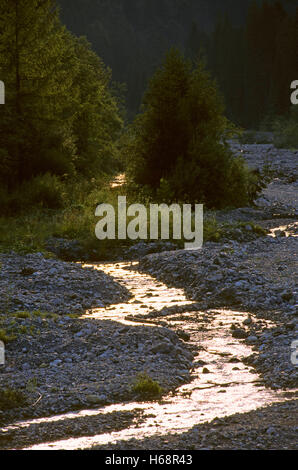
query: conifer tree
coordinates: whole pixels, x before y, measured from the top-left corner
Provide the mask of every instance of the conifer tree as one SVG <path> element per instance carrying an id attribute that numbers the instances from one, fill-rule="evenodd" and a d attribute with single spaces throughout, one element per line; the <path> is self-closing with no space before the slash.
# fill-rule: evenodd
<path id="1" fill-rule="evenodd" d="M 55 0 L 3 0 L 0 5 L 0 79 L 4 81 L 6 86 L 6 105 L 1 107 L 0 136 L 1 147 L 0 160 L 0 171 L 3 181 L 12 188 L 33 177 L 47 172 L 65 177 L 79 173 L 96 175 L 101 171 L 110 171 L 114 164 L 115 147 L 114 142 L 122 125 L 122 119 L 119 114 L 118 103 L 111 90 L 111 74 L 92 50 L 86 40 L 75 38 L 60 22 L 57 6 Z"/>
<path id="2" fill-rule="evenodd" d="M 234 158 L 225 143 L 232 127 L 223 114 L 223 107 L 220 96 L 214 83 L 200 63 L 193 69 L 190 63 L 176 50 L 170 50 L 163 65 L 152 78 L 144 98 L 143 112 L 137 117 L 130 131 L 124 151 L 128 162 L 128 176 L 135 184 L 151 188 L 152 194 L 158 197 L 162 193 L 166 202 L 181 201 L 192 203 L 196 202 L 203 203 L 210 207 L 222 207 L 226 205 L 241 204 L 248 202 L 251 176 L 241 160 Z"/>
<path id="3" fill-rule="evenodd" d="M 62 174 L 71 170 L 74 153 L 71 130 L 71 121 L 76 91 L 73 87 L 73 78 L 75 74 L 75 59 L 73 45 L 69 38 L 69 33 L 60 24 L 55 3 L 51 0 L 2 0 L 0 8 L 0 44 L 1 76 L 6 85 L 7 99 L 5 107 L 1 110 L 3 114 L 0 125 L 1 142 L 7 153 L 12 180 L 19 183 L 36 173 L 49 170 Z"/>

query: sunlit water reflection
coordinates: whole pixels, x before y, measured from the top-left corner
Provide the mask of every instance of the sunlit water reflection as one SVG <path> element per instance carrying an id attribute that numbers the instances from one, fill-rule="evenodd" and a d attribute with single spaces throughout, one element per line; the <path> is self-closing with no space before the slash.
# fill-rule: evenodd
<path id="1" fill-rule="evenodd" d="M 278 236 L 282 233 L 284 237 L 298 237 L 298 222 L 294 222 L 286 225 L 282 225 L 278 227 L 275 227 L 269 231 L 269 236 L 275 238 Z"/>
<path id="2" fill-rule="evenodd" d="M 128 411 L 141 408 L 148 417 L 142 422 L 121 431 L 73 438 L 32 446 L 31 449 L 87 449 L 94 445 L 113 444 L 119 441 L 134 438 L 141 439 L 152 436 L 186 432 L 197 424 L 210 421 L 216 417 L 222 417 L 250 411 L 275 402 L 285 400 L 282 392 L 274 392 L 264 387 L 259 376 L 251 369 L 244 364 L 241 360 L 252 353 L 252 349 L 241 341 L 232 337 L 230 328 L 233 323 L 242 323 L 248 313 L 226 310 L 218 310 L 206 312 L 192 312 L 192 302 L 187 300 L 182 290 L 167 287 L 150 276 L 128 269 L 130 265 L 121 262 L 120 264 L 106 264 L 97 266 L 131 291 L 132 297 L 129 302 L 103 309 L 97 309 L 85 316 L 89 318 L 96 318 L 112 320 L 132 325 L 141 324 L 125 320 L 126 315 L 145 315 L 151 311 L 177 305 L 189 305 L 189 312 L 182 315 L 174 314 L 166 318 L 169 326 L 182 328 L 191 335 L 190 343 L 199 347 L 199 351 L 194 363 L 191 383 L 181 386 L 175 394 L 171 394 L 160 403 L 126 403 L 109 406 L 96 410 L 88 410 L 18 423 L 17 427 L 25 428 L 34 424 L 74 420 L 81 417 L 102 415 L 117 411 Z M 203 371 L 204 367 L 210 372 Z M 6 429 L 16 428 L 13 426 Z"/>

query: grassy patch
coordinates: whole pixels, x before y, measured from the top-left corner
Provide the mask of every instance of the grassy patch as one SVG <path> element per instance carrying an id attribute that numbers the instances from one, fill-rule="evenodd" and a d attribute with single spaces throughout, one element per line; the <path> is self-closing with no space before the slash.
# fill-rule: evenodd
<path id="1" fill-rule="evenodd" d="M 95 235 L 95 227 L 98 219 L 95 215 L 95 209 L 99 204 L 108 203 L 117 209 L 118 195 L 125 195 L 125 189 L 111 189 L 109 180 L 105 179 L 87 181 L 78 181 L 70 186 L 65 185 L 63 196 L 64 200 L 63 207 L 58 210 L 42 208 L 38 206 L 31 207 L 30 211 L 26 210 L 12 215 L 0 215 L 0 252 L 8 252 L 12 250 L 21 254 L 41 252 L 47 257 L 55 257 L 47 248 L 47 240 L 51 238 L 62 238 L 72 240 L 78 240 L 83 249 L 87 252 L 94 253 L 97 259 L 104 258 L 106 252 L 116 247 L 120 242 L 111 240 L 99 241 Z"/>
<path id="2" fill-rule="evenodd" d="M 240 222 L 236 224 L 236 227 L 242 229 L 246 230 L 247 227 L 251 227 L 252 232 L 258 235 L 259 236 L 265 236 L 267 235 L 267 231 L 259 225 L 254 222 Z"/>
<path id="3" fill-rule="evenodd" d="M 14 341 L 20 336 L 25 335 L 34 336 L 38 336 L 41 332 L 41 328 L 48 326 L 48 320 L 56 321 L 61 317 L 57 314 L 47 312 L 43 312 L 39 311 L 27 311 L 7 312 L 4 314 L 0 314 L 0 340 L 6 344 L 10 342 Z M 37 323 L 33 321 L 37 318 L 42 318 L 46 323 Z M 80 314 L 67 315 L 72 318 L 78 318 Z"/>
<path id="4" fill-rule="evenodd" d="M 118 196 L 127 196 L 127 206 L 136 203 L 143 204 L 147 209 L 148 218 L 147 227 L 148 237 L 150 233 L 149 207 L 151 203 L 158 203 L 148 196 L 144 188 L 140 192 L 124 186 L 117 188 L 112 188 L 108 180 L 92 180 L 91 182 L 81 181 L 75 183 L 70 187 L 66 186 L 64 193 L 64 208 L 57 210 L 43 209 L 36 207 L 29 213 L 22 213 L 15 217 L 0 217 L 0 252 L 14 251 L 21 254 L 41 252 L 47 257 L 55 257 L 47 249 L 47 239 L 59 238 L 78 241 L 83 253 L 88 255 L 87 259 L 93 261 L 110 259 L 112 254 L 124 251 L 136 242 L 129 240 L 97 240 L 95 233 L 95 228 L 99 218 L 95 216 L 95 210 L 97 206 L 104 203 L 112 205 L 115 209 L 116 225 L 115 229 L 117 234 L 118 208 Z M 215 218 L 204 219 L 204 241 L 210 241 L 219 242 L 224 235 L 224 230 Z M 173 218 L 170 214 L 170 240 L 176 244 L 178 248 L 183 248 L 185 240 L 173 240 Z M 71 256 L 67 252 L 64 256 L 61 251 L 60 255 L 63 259 L 71 260 Z M 134 218 L 127 217 L 127 224 Z M 192 229 L 194 232 L 195 226 L 193 217 Z"/>

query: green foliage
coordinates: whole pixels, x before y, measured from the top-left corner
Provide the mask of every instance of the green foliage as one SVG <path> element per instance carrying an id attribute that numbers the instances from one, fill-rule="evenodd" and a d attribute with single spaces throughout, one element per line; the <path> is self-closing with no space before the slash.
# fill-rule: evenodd
<path id="1" fill-rule="evenodd" d="M 293 106 L 290 113 L 288 117 L 280 118 L 275 121 L 273 126 L 274 134 L 274 143 L 277 148 L 285 148 L 298 149 L 298 106 Z"/>
<path id="2" fill-rule="evenodd" d="M 150 187 L 157 199 L 167 198 L 167 202 L 177 201 L 181 202 L 202 203 L 209 207 L 239 206 L 249 203 L 255 196 L 255 178 L 248 169 L 242 159 L 234 157 L 225 142 L 227 138 L 235 133 L 235 129 L 223 115 L 223 107 L 215 85 L 201 64 L 193 69 L 190 63 L 184 59 L 178 51 L 172 50 L 167 56 L 165 63 L 152 79 L 144 99 L 143 112 L 136 119 L 126 137 L 123 152 L 126 157 L 128 180 L 134 184 Z"/>
<path id="3" fill-rule="evenodd" d="M 63 199 L 64 186 L 57 176 L 46 173 L 46 174 L 38 176 L 28 181 L 25 181 L 8 199 L 8 212 L 17 214 L 20 211 L 25 211 L 33 207 L 37 207 L 51 209 L 58 209 L 63 207 L 64 200 Z M 1 212 L 6 208 L 2 205 Z"/>
<path id="4" fill-rule="evenodd" d="M 117 166 L 117 149 L 115 142 L 122 125 L 117 99 L 113 95 L 111 83 L 111 74 L 92 50 L 86 40 L 73 37 L 60 22 L 56 2 L 52 0 L 2 0 L 0 7 L 0 62 L 1 78 L 6 84 L 6 104 L 1 108 L 0 137 L 1 141 L 0 160 L 0 172 L 1 186 L 6 186 L 10 193 L 16 188 L 20 189 L 20 185 L 44 174 L 58 175 L 63 180 L 74 177 L 78 172 L 87 175 L 102 172 L 112 172 Z M 48 183 L 51 176 L 47 176 L 47 181 L 35 180 L 31 196 L 33 200 L 38 198 L 39 191 L 45 207 L 56 208 L 61 206 L 60 196 L 49 191 Z M 22 190 L 26 192 L 31 183 Z"/>
<path id="5" fill-rule="evenodd" d="M 52 236 L 59 221 L 62 214 L 49 214 L 45 212 L 35 211 L 34 212 L 19 216 L 18 218 L 12 217 L 0 217 L 0 247 L 1 251 L 8 251 L 13 250 L 24 254 L 32 252 L 45 251 L 45 243 L 46 239 Z"/>
<path id="6" fill-rule="evenodd" d="M 24 184 L 25 188 L 23 188 L 25 196 L 27 200 L 29 205 L 36 206 L 39 204 L 44 208 L 55 209 L 60 209 L 63 205 L 63 186 L 60 180 L 56 176 L 46 173 L 46 174 L 36 177 L 32 180 Z"/>
<path id="7" fill-rule="evenodd" d="M 217 222 L 215 217 L 212 217 L 204 220 L 204 242 L 209 241 L 215 242 L 219 242 L 223 235 L 223 231 L 219 224 Z"/>
<path id="8" fill-rule="evenodd" d="M 11 187 L 41 172 L 46 162 L 50 159 L 46 152 L 59 154 L 55 161 L 74 158 L 74 153 L 66 145 L 72 137 L 70 122 L 70 118 L 76 92 L 73 88 L 73 77 L 75 64 L 73 52 L 70 47 L 69 33 L 60 24 L 57 11 L 52 0 L 46 0 L 42 2 L 35 0 L 2 0 L 0 8 L 0 53 L 2 78 L 6 86 L 6 104 L 3 110 L 3 118 L 1 122 L 0 131 L 2 147 L 6 150 L 9 160 L 9 166 L 6 177 Z M 7 129 L 14 129 L 13 133 Z M 46 171 L 52 170 L 48 167 Z"/>
<path id="9" fill-rule="evenodd" d="M 77 105 L 77 110 L 73 126 L 76 139 L 77 157 L 75 163 L 77 170 L 81 173 L 88 175 L 100 174 L 100 172 L 108 173 L 118 168 L 118 150 L 116 142 L 123 125 L 123 122 L 118 109 L 119 102 L 115 96 L 111 93 L 111 71 L 107 69 L 102 61 L 91 49 L 86 39 L 80 38 L 75 41 L 75 51 L 79 66 L 78 74 L 75 78 L 75 85 L 79 90 L 79 99 Z"/>
<path id="10" fill-rule="evenodd" d="M 149 376 L 145 373 L 141 373 L 137 378 L 135 383 L 132 388 L 132 391 L 138 395 L 138 397 L 144 400 L 155 400 L 160 398 L 163 394 L 163 390 L 159 383 L 155 381 Z"/>
<path id="11" fill-rule="evenodd" d="M 0 341 L 1 341 L 5 344 L 6 344 L 15 340 L 16 338 L 16 336 L 14 335 L 8 334 L 6 330 L 4 329 L 0 329 Z"/>
<path id="12" fill-rule="evenodd" d="M 2 411 L 11 410 L 11 409 L 23 407 L 26 403 L 26 398 L 23 392 L 20 392 L 22 391 L 11 388 L 7 388 L 3 389 L 0 389 L 0 410 Z"/>
<path id="13" fill-rule="evenodd" d="M 100 243 L 95 234 L 95 227 L 97 220 L 95 216 L 95 210 L 98 204 L 108 203 L 117 208 L 119 194 L 126 193 L 125 189 L 113 190 L 110 186 L 109 179 L 105 177 L 89 180 L 81 178 L 69 182 L 65 182 L 62 186 L 58 185 L 58 193 L 63 199 L 63 208 L 56 210 L 45 208 L 45 204 L 40 203 L 36 206 L 29 206 L 26 194 L 22 191 L 18 192 L 18 210 L 15 210 L 19 217 L 12 217 L 12 204 L 9 200 L 9 211 L 0 218 L 0 251 L 8 251 L 13 250 L 20 253 L 42 252 L 47 256 L 54 256 L 47 252 L 47 240 L 55 237 L 59 238 L 76 239 L 91 254 L 94 250 L 94 259 L 105 258 L 105 252 L 116 248 L 118 241 L 107 240 Z M 22 210 L 20 213 L 20 205 L 22 201 Z M 31 195 L 30 188 L 27 189 Z"/>

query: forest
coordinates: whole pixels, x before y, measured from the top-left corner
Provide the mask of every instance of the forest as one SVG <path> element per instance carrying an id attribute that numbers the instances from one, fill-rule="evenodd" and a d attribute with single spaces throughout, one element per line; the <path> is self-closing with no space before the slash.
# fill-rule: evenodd
<path id="1" fill-rule="evenodd" d="M 86 0 L 73 1 L 61 0 L 62 10 L 62 18 L 73 32 L 87 36 L 96 51 L 112 69 L 114 80 L 127 84 L 127 96 L 128 116 L 133 116 L 138 110 L 149 79 L 162 61 L 167 50 L 173 46 L 179 48 L 185 55 L 193 60 L 197 58 L 204 59 L 208 69 L 217 80 L 221 92 L 224 96 L 228 117 L 241 126 L 248 128 L 256 128 L 268 122 L 273 115 L 286 113 L 289 109 L 288 91 L 289 85 L 297 74 L 297 18 L 295 1 L 265 1 L 235 0 L 223 1 L 163 0 L 159 1 L 115 0 L 111 2 L 93 1 L 86 7 Z"/>

